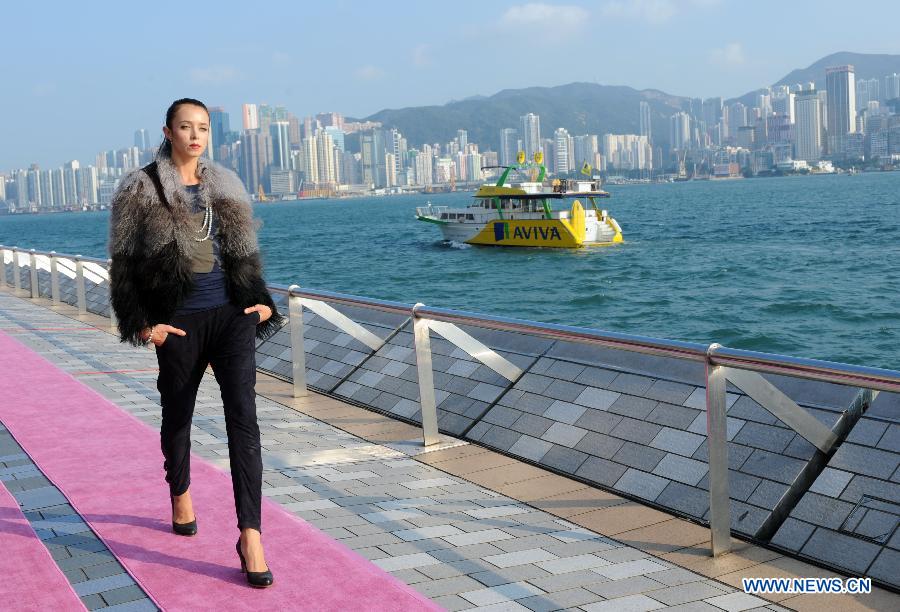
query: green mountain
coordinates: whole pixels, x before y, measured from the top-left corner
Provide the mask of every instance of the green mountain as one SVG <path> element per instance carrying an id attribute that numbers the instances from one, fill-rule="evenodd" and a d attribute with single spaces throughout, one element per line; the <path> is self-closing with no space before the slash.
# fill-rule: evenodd
<path id="1" fill-rule="evenodd" d="M 378 121 L 386 128 L 399 128 L 412 147 L 426 143 L 443 143 L 455 137 L 457 129 L 467 129 L 469 141 L 489 145 L 492 150 L 498 150 L 501 128 L 519 128 L 521 116 L 530 112 L 540 115 L 542 136 L 550 137 L 555 129 L 563 126 L 571 135 L 615 133 L 639 133 L 639 103 L 643 100 L 651 105 L 651 128 L 658 141 L 668 141 L 668 120 L 671 115 L 685 107 L 689 99 L 670 95 L 656 90 L 638 90 L 622 86 L 607 86 L 589 83 L 573 83 L 555 87 L 538 87 L 501 91 L 489 97 L 471 98 L 442 105 L 383 110 L 364 119 Z"/>
<path id="2" fill-rule="evenodd" d="M 666 144 L 669 139 L 669 118 L 676 112 L 690 108 L 691 99 L 667 94 L 657 90 L 638 90 L 623 86 L 609 86 L 590 83 L 574 83 L 562 86 L 504 90 L 488 97 L 477 96 L 441 105 L 382 110 L 364 119 L 381 122 L 385 128 L 398 128 L 413 147 L 425 143 L 443 143 L 455 137 L 457 129 L 467 129 L 469 142 L 476 142 L 495 150 L 499 149 L 499 135 L 502 128 L 519 128 L 519 117 L 530 112 L 540 115 L 542 136 L 548 138 L 557 127 L 566 128 L 571 135 L 617 133 L 639 133 L 639 102 L 646 101 L 650 104 L 652 133 L 656 144 Z M 900 72 L 900 55 L 885 55 L 842 52 L 824 57 L 806 68 L 793 71 L 772 85 L 814 82 L 818 88 L 824 88 L 825 69 L 830 66 L 854 64 L 857 78 L 881 78 L 889 73 Z M 749 106 L 755 105 L 755 90 L 728 102 L 739 100 Z"/>
<path id="3" fill-rule="evenodd" d="M 794 70 L 774 83 L 772 86 L 802 84 L 814 82 L 817 89 L 825 89 L 825 72 L 828 67 L 838 66 L 850 64 L 854 66 L 856 80 L 876 78 L 881 82 L 884 76 L 894 73 L 900 73 L 900 55 L 880 54 L 866 54 L 847 52 L 838 52 L 822 58 L 805 68 Z M 756 105 L 756 97 L 758 90 L 746 94 L 728 102 L 739 101 L 749 106 Z"/>

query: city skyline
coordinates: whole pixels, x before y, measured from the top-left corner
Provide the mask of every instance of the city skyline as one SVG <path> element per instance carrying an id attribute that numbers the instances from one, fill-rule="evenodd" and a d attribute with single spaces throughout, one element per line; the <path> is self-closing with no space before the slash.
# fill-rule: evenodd
<path id="1" fill-rule="evenodd" d="M 144 126 L 157 139 L 163 111 L 171 100 L 188 94 L 225 107 L 235 118 L 240 104 L 249 99 L 287 106 L 300 116 L 330 110 L 361 118 L 385 108 L 438 104 L 475 95 L 490 95 L 502 89 L 556 85 L 577 81 L 660 89 L 674 95 L 733 97 L 771 83 L 791 70 L 844 48 L 871 53 L 900 53 L 897 37 L 872 35 L 863 28 L 848 28 L 845 20 L 824 18 L 843 13 L 844 3 L 759 3 L 753 12 L 717 0 L 675 0 L 523 3 L 501 2 L 488 5 L 463 0 L 449 11 L 442 7 L 399 2 L 389 6 L 347 2 L 326 6 L 269 5 L 253 15 L 234 3 L 194 4 L 188 10 L 173 2 L 157 2 L 153 12 L 103 1 L 84 6 L 16 3 L 5 10 L 5 22 L 11 26 L 0 44 L 10 95 L 0 101 L 5 121 L 0 168 L 7 169 L 34 162 L 50 168 L 72 158 L 84 159 L 107 146 L 127 146 L 130 132 Z M 886 23 L 895 22 L 900 10 L 893 2 L 874 2 L 865 6 Z M 32 115 L 28 121 L 12 121 L 24 108 Z M 796 28 L 815 16 L 816 28 Z"/>

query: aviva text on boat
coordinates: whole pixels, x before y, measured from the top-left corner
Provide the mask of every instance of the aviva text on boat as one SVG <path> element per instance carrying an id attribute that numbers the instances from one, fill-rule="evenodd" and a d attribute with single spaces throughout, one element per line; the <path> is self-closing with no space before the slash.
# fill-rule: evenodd
<path id="1" fill-rule="evenodd" d="M 433 206 L 416 207 L 416 219 L 439 226 L 444 240 L 481 245 L 502 246 L 573 248 L 609 245 L 623 242 L 621 228 L 605 209 L 598 207 L 596 199 L 609 197 L 608 193 L 602 190 L 599 178 L 590 177 L 591 168 L 586 163 L 581 172 L 588 176 L 584 179 L 554 179 L 549 185 L 545 184 L 546 171 L 541 152 L 535 153 L 534 162 L 526 162 L 524 153 L 520 151 L 516 165 L 499 167 L 504 170 L 495 185 L 483 185 L 475 194 L 473 203 L 465 207 Z M 510 184 L 507 180 L 513 171 L 528 180 Z M 590 205 L 586 208 L 578 198 L 585 199 Z"/>

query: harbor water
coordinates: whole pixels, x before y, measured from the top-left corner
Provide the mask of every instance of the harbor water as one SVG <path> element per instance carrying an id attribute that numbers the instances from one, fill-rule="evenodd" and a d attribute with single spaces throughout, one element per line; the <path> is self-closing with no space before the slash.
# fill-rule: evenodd
<path id="1" fill-rule="evenodd" d="M 255 213 L 264 222 L 259 234 L 269 281 L 381 298 L 637 334 L 684 340 L 900 370 L 897 348 L 900 337 L 900 172 L 867 174 L 610 186 L 611 199 L 602 201 L 623 228 L 625 244 L 576 250 L 497 248 L 442 243 L 437 227 L 414 220 L 414 208 L 430 200 L 435 205 L 465 205 L 472 193 L 436 194 L 258 204 Z M 0 244 L 105 257 L 108 212 L 0 216 Z"/>

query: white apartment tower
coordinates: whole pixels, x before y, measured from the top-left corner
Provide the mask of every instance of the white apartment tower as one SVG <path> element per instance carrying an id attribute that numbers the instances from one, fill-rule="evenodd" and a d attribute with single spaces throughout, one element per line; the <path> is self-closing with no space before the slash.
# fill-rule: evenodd
<path id="1" fill-rule="evenodd" d="M 691 123 L 690 116 L 684 112 L 677 112 L 670 119 L 670 142 L 673 149 L 678 150 L 683 150 L 689 148 L 691 141 Z"/>
<path id="2" fill-rule="evenodd" d="M 795 99 L 796 113 L 795 137 L 796 141 L 796 159 L 811 162 L 817 161 L 821 158 L 822 146 L 821 138 L 822 130 L 820 118 L 821 114 L 818 94 L 815 90 L 798 92 Z"/>
<path id="3" fill-rule="evenodd" d="M 651 116 L 649 103 L 645 101 L 641 101 L 639 106 L 640 110 L 640 130 L 639 135 L 646 137 L 648 142 L 652 142 L 651 125 Z"/>
<path id="4" fill-rule="evenodd" d="M 521 129 L 521 134 L 524 150 L 528 159 L 531 160 L 535 152 L 542 150 L 540 123 L 539 116 L 532 113 L 529 113 L 520 117 Z"/>

